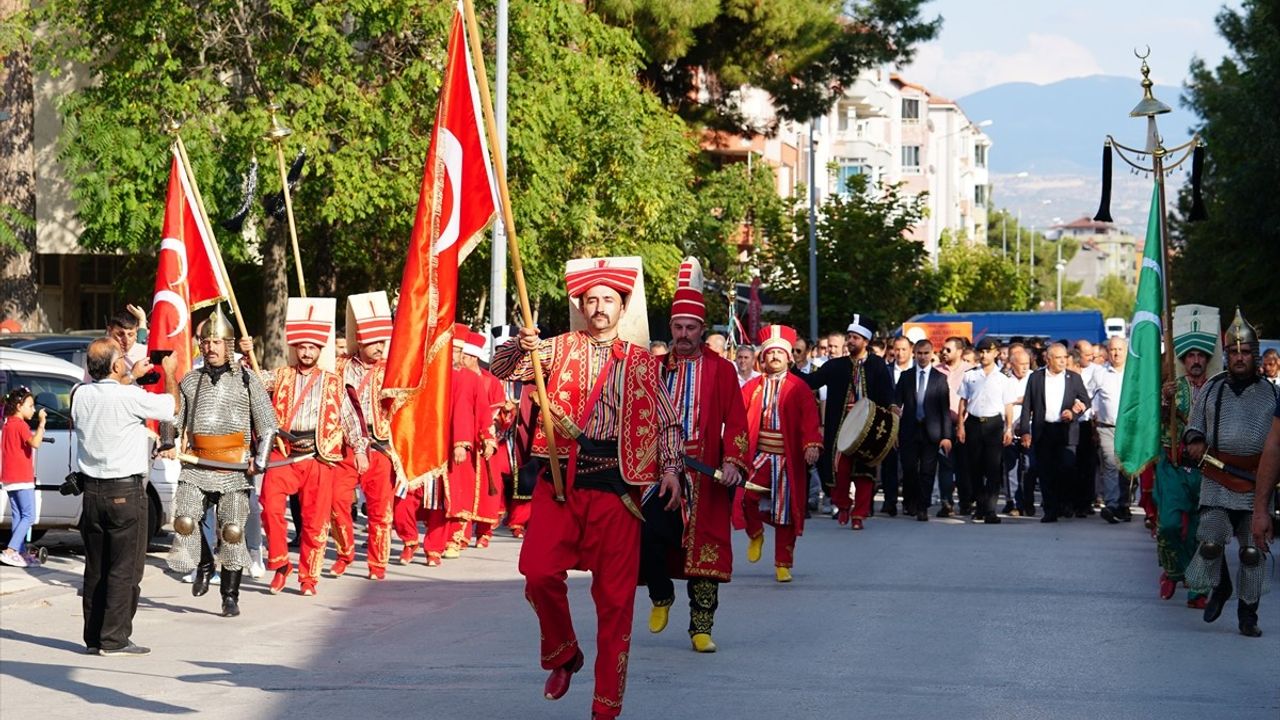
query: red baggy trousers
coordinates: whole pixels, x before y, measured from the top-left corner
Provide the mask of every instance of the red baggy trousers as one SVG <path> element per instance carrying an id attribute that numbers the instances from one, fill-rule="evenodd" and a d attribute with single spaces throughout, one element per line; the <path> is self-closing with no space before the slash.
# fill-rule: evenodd
<path id="1" fill-rule="evenodd" d="M 302 534 L 299 552 L 299 582 L 317 583 L 328 538 L 334 468 L 314 458 L 291 464 L 272 467 L 275 463 L 283 462 L 286 458 L 276 450 L 270 455 L 269 468 L 264 476 L 260 497 L 262 524 L 267 536 L 268 558 L 266 564 L 268 571 L 286 566 L 289 561 L 286 516 L 288 497 L 295 494 L 299 496 L 302 512 Z"/>
<path id="2" fill-rule="evenodd" d="M 402 497 L 395 498 L 393 514 L 393 529 L 404 545 L 415 545 L 419 544 L 418 522 L 423 523 L 426 527 L 424 551 L 429 555 L 438 556 L 444 552 L 448 537 L 448 523 L 443 509 L 429 509 L 424 506 L 424 488 L 420 488 L 409 492 Z"/>
<path id="3" fill-rule="evenodd" d="M 793 568 L 795 546 L 797 537 L 795 524 L 775 525 L 765 512 L 760 509 L 760 501 L 763 496 L 752 491 L 742 491 L 742 511 L 744 516 L 745 528 L 749 537 L 754 539 L 764 534 L 764 524 L 772 525 L 775 529 L 775 567 Z"/>
<path id="4" fill-rule="evenodd" d="M 835 484 L 831 501 L 838 509 L 847 510 L 852 509 L 850 513 L 851 517 L 865 519 L 870 516 L 873 504 L 876 483 L 874 475 L 865 474 L 868 468 L 861 466 L 856 467 L 854 462 L 849 456 L 838 452 L 835 459 Z M 852 500 L 849 493 L 852 484 L 853 494 Z"/>
<path id="5" fill-rule="evenodd" d="M 539 482 L 531 501 L 534 522 L 530 523 L 520 554 L 519 569 L 526 579 L 526 596 L 538 617 L 541 633 L 541 666 L 548 670 L 565 665 L 579 652 L 567 598 L 567 570 L 574 569 L 591 571 L 591 591 L 598 619 L 593 712 L 610 718 L 620 714 L 625 685 L 640 554 L 640 521 L 616 495 L 605 491 L 568 489 L 565 503 L 555 501 L 550 483 Z"/>
<path id="6" fill-rule="evenodd" d="M 331 523 L 333 536 L 339 557 L 349 563 L 355 558 L 354 529 L 351 508 L 357 485 L 363 490 L 368 518 L 368 541 L 367 564 L 372 569 L 385 569 L 389 560 L 392 517 L 393 479 L 390 460 L 382 453 L 371 449 L 368 455 L 369 464 L 365 473 L 361 474 L 356 471 L 354 454 L 348 449 L 342 462 L 335 467 Z"/>

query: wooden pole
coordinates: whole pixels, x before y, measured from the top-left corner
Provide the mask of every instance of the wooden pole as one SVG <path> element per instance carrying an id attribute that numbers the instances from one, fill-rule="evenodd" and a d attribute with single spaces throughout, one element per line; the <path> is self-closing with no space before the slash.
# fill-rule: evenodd
<path id="1" fill-rule="evenodd" d="M 175 129 L 174 136 L 184 173 L 195 197 L 196 208 L 205 227 L 210 234 L 210 238 L 218 271 L 226 287 L 229 301 L 242 337 L 249 335 L 222 257 L 219 245 L 213 235 L 212 225 L 209 220 L 185 146 L 180 135 Z M 254 350 L 251 346 L 248 353 L 251 366 L 255 372 L 261 371 Z"/>
<path id="2" fill-rule="evenodd" d="M 282 146 L 283 140 L 292 133 L 289 129 L 280 124 L 276 116 L 278 106 L 273 104 L 268 107 L 270 114 L 272 126 L 265 138 L 273 144 L 279 172 L 291 243 L 300 296 L 307 297 L 294 216 L 288 179 L 287 167 Z"/>
<path id="3" fill-rule="evenodd" d="M 499 191 L 501 209 L 524 327 L 535 328 L 527 288 L 523 272 L 518 240 L 509 195 L 505 165 L 499 140 L 483 57 L 481 41 L 473 0 L 463 0 L 468 43 L 478 85 L 487 137 Z M 564 503 L 565 493 L 559 466 L 554 423 L 550 408 L 539 354 L 535 351 L 531 355 L 538 404 L 547 441 L 555 498 Z"/>

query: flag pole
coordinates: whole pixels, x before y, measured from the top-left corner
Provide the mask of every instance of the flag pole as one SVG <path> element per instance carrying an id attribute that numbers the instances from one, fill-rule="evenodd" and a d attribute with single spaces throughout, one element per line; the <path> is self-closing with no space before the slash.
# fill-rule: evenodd
<path id="1" fill-rule="evenodd" d="M 300 296 L 306 299 L 307 295 L 301 262 L 299 247 L 288 179 L 287 169 L 282 144 L 284 139 L 292 134 L 291 130 L 280 123 L 276 114 L 280 107 L 273 102 L 268 107 L 272 127 L 264 137 L 273 144 L 282 186 L 282 192 L 284 200 L 291 243 Z"/>
<path id="2" fill-rule="evenodd" d="M 174 137 L 180 160 L 180 164 L 195 197 L 197 211 L 204 226 L 210 234 L 210 238 L 218 271 L 227 291 L 228 299 L 242 337 L 248 337 L 248 332 L 222 257 L 220 247 L 213 235 L 213 231 L 184 143 L 180 135 L 180 124 L 173 120 L 170 126 L 170 131 Z M 255 372 L 261 371 L 254 350 L 251 346 L 248 353 L 251 366 Z"/>
<path id="3" fill-rule="evenodd" d="M 468 42 L 480 96 L 487 138 L 498 186 L 503 225 L 506 235 L 511 262 L 511 268 L 515 279 L 523 325 L 527 328 L 535 327 L 530 308 L 530 303 L 519 250 L 519 246 L 508 189 L 506 171 L 486 74 L 478 24 L 476 19 L 473 0 L 463 0 Z M 548 444 L 549 462 L 556 501 L 565 502 L 565 494 L 555 437 L 555 427 L 550 408 L 539 353 L 530 353 L 540 413 Z"/>

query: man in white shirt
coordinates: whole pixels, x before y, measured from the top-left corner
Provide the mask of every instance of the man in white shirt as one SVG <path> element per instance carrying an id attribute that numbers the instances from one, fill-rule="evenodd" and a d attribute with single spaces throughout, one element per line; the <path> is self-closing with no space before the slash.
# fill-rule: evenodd
<path id="1" fill-rule="evenodd" d="M 1053 343 L 1046 350 L 1046 367 L 1030 375 L 1024 396 L 1021 421 L 1023 448 L 1034 448 L 1036 473 L 1042 489 L 1043 524 L 1057 522 L 1059 517 L 1073 511 L 1073 482 L 1076 475 L 1076 451 L 1079 441 L 1079 427 L 1075 422 L 1076 418 L 1088 408 L 1088 394 L 1079 374 L 1067 369 L 1068 352 L 1063 344 Z M 1023 493 L 1029 498 L 1034 491 L 1029 486 Z"/>
<path id="2" fill-rule="evenodd" d="M 1100 367 L 1093 373 L 1088 387 L 1093 399 L 1092 403 L 1098 439 L 1100 462 L 1099 470 L 1103 489 L 1104 507 L 1101 512 L 1102 518 L 1111 524 L 1130 519 L 1129 506 L 1129 479 L 1123 476 L 1115 449 L 1115 430 L 1118 417 L 1128 345 L 1124 338 L 1112 337 L 1107 344 L 1108 364 Z"/>
<path id="3" fill-rule="evenodd" d="M 959 392 L 961 425 L 957 430 L 959 442 L 965 445 L 975 503 L 974 520 L 981 519 L 989 525 L 1002 522 L 996 512 L 996 502 L 1000 491 L 1003 462 L 1003 448 L 1012 443 L 1013 424 L 1012 407 L 1013 396 L 1009 378 L 999 371 L 996 363 L 1000 344 L 992 338 L 983 338 L 976 347 L 979 366 L 968 371 L 964 374 Z"/>
<path id="4" fill-rule="evenodd" d="M 735 362 L 737 370 L 738 380 L 740 388 L 745 385 L 751 380 L 761 374 L 755 369 L 756 353 L 752 345 L 739 345 L 736 351 Z"/>
<path id="5" fill-rule="evenodd" d="M 147 358 L 147 320 L 145 312 L 140 308 L 131 304 L 124 311 L 118 312 L 110 318 L 107 324 L 107 336 L 114 340 L 121 347 L 127 370 L 131 371 L 135 364 Z"/>
<path id="6" fill-rule="evenodd" d="M 1015 516 L 1025 515 L 1029 517 L 1035 517 L 1034 497 L 1024 497 L 1023 488 L 1024 479 L 1030 467 L 1029 451 L 1022 447 L 1020 442 L 1005 448 L 1005 456 L 1007 472 L 1007 500 L 1003 513 Z M 1009 393 L 1012 398 L 1011 409 L 1015 420 L 1021 417 L 1023 399 L 1030 374 L 1030 353 L 1023 344 L 1015 344 L 1009 348 L 1008 366 Z M 1015 439 L 1017 431 L 1015 422 Z"/>
<path id="7" fill-rule="evenodd" d="M 80 531 L 85 550 L 83 597 L 84 620 L 83 639 L 89 652 L 107 656 L 148 654 L 149 650 L 131 643 L 132 623 L 137 607 L 145 561 L 148 500 L 143 481 L 150 467 L 152 434 L 145 421 L 175 421 L 177 383 L 174 376 L 175 360 L 171 355 L 163 361 L 166 386 L 172 394 L 152 394 L 131 383 L 153 368 L 145 356 L 129 370 L 122 349 L 113 339 L 101 338 L 90 343 L 86 355 L 87 370 L 94 382 L 74 388 L 71 403 L 83 504 Z"/>

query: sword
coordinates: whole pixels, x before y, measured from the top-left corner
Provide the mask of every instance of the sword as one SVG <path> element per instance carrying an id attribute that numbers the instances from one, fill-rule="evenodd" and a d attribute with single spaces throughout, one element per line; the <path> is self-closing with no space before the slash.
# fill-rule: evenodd
<path id="1" fill-rule="evenodd" d="M 1219 459 L 1210 455 L 1206 452 L 1202 457 L 1201 464 L 1207 464 L 1234 477 L 1244 480 L 1250 483 L 1256 483 L 1256 476 L 1249 472 L 1223 462 Z"/>
<path id="2" fill-rule="evenodd" d="M 711 476 L 717 480 L 723 480 L 723 474 L 721 470 L 715 469 L 695 458 L 688 455 L 682 455 L 682 459 L 685 466 L 694 471 Z M 762 486 L 745 479 L 744 475 L 735 486 L 742 487 L 746 490 L 767 495 L 771 494 L 770 488 Z"/>
<path id="3" fill-rule="evenodd" d="M 184 464 L 224 471 L 235 471 L 247 473 L 250 463 L 235 463 L 203 458 L 187 453 L 179 453 L 176 458 Z M 301 455 L 291 456 L 279 462 L 269 463 L 269 467 L 279 467 L 292 464 L 314 458 L 314 451 Z M 263 468 L 264 473 L 268 468 Z"/>

